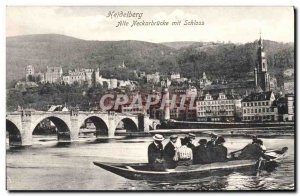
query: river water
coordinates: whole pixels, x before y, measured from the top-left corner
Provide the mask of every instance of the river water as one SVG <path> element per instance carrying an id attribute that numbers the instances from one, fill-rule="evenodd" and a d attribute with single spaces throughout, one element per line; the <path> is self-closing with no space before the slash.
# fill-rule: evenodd
<path id="1" fill-rule="evenodd" d="M 294 190 L 294 138 L 290 136 L 286 137 L 263 138 L 264 144 L 268 149 L 280 148 L 286 146 L 289 148 L 288 155 L 279 167 L 274 171 L 269 173 L 265 172 L 257 176 L 246 172 L 234 172 L 217 176 L 213 176 L 191 180 L 171 182 L 154 182 L 129 180 L 109 172 L 93 165 L 93 161 L 112 162 L 120 163 L 129 162 L 135 163 L 142 162 L 147 162 L 147 147 L 152 141 L 152 137 L 124 138 L 105 139 L 85 138 L 81 138 L 79 142 L 68 145 L 57 144 L 56 137 L 46 136 L 35 136 L 33 146 L 26 148 L 7 148 L 6 153 L 7 177 L 7 189 L 10 190 Z M 225 137 L 226 141 L 225 145 L 229 152 L 240 149 L 252 140 L 248 138 Z"/>

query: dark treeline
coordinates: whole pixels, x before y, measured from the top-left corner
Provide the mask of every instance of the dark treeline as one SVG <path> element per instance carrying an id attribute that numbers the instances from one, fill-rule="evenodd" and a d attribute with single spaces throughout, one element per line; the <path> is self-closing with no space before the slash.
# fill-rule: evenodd
<path id="1" fill-rule="evenodd" d="M 73 85 L 55 84 L 51 84 L 47 83 L 45 84 L 40 84 L 39 87 L 33 88 L 29 88 L 22 90 L 18 90 L 12 89 L 7 91 L 7 110 L 10 111 L 16 110 L 18 106 L 25 108 L 33 108 L 39 110 L 47 110 L 49 105 L 64 105 L 73 107 L 78 106 L 82 110 L 88 110 L 92 109 L 96 107 L 96 103 L 106 91 L 105 87 L 99 85 L 92 87 L 88 87 L 86 84 L 82 85 L 75 84 Z"/>

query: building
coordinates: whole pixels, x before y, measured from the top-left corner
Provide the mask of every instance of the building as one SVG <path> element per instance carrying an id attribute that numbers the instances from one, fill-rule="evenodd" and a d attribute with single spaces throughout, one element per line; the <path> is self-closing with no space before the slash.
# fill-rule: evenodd
<path id="1" fill-rule="evenodd" d="M 147 83 L 154 83 L 155 84 L 160 82 L 160 74 L 161 73 L 157 72 L 153 74 L 148 74 L 146 75 L 147 81 Z"/>
<path id="2" fill-rule="evenodd" d="M 29 81 L 29 77 L 34 75 L 35 73 L 34 66 L 30 65 L 28 65 L 25 69 L 26 77 L 26 81 Z"/>
<path id="3" fill-rule="evenodd" d="M 171 80 L 175 80 L 180 79 L 180 73 L 171 73 L 170 78 Z"/>
<path id="4" fill-rule="evenodd" d="M 39 87 L 37 86 L 39 85 L 34 82 L 30 82 L 18 81 L 15 86 L 15 89 L 20 90 L 33 89 Z"/>
<path id="5" fill-rule="evenodd" d="M 142 105 L 142 108 L 139 104 L 135 104 L 131 105 L 132 104 L 128 105 L 125 105 L 121 107 L 122 114 L 123 113 L 138 114 L 145 114 L 146 112 L 145 108 Z"/>
<path id="6" fill-rule="evenodd" d="M 287 117 L 289 121 L 294 121 L 295 119 L 294 120 L 295 109 L 294 94 L 286 94 L 287 102 Z"/>
<path id="7" fill-rule="evenodd" d="M 79 84 L 82 84 L 86 82 L 88 85 L 92 85 L 93 83 L 93 77 L 94 69 L 75 69 L 73 70 L 69 70 L 68 75 L 62 76 L 62 80 L 63 82 L 68 84 L 72 84 L 76 82 Z"/>
<path id="8" fill-rule="evenodd" d="M 63 72 L 61 67 L 48 67 L 47 65 L 47 70 L 45 74 L 45 78 L 44 82 L 53 83 L 57 83 L 61 81 Z"/>
<path id="9" fill-rule="evenodd" d="M 279 97 L 276 101 L 276 103 L 278 111 L 278 121 L 294 121 L 294 94 L 287 94 L 283 97 Z"/>
<path id="10" fill-rule="evenodd" d="M 197 97 L 197 88 L 193 86 L 189 86 L 186 90 L 185 95 L 186 93 L 186 97 L 190 98 L 193 97 Z"/>
<path id="11" fill-rule="evenodd" d="M 274 105 L 275 98 L 275 94 L 271 91 L 267 91 L 269 92 L 253 93 L 246 97 L 242 100 L 242 120 L 246 122 L 254 122 L 273 121 L 277 121 L 278 119 L 278 111 L 276 105 L 275 103 Z"/>
<path id="12" fill-rule="evenodd" d="M 170 81 L 168 77 L 164 77 L 161 81 L 161 87 L 165 87 L 168 88 L 171 84 L 171 79 Z"/>
<path id="13" fill-rule="evenodd" d="M 235 95 L 246 96 L 252 93 L 254 93 L 258 91 L 260 91 L 260 87 L 255 87 L 253 81 L 241 81 L 237 82 L 224 84 L 213 84 L 205 86 L 201 91 L 202 95 L 209 94 L 210 94 L 213 96 L 218 96 L 219 92 L 220 93 Z"/>
<path id="14" fill-rule="evenodd" d="M 38 72 L 39 73 L 35 73 L 35 69 L 34 66 L 30 65 L 29 65 L 25 68 L 25 73 L 26 71 L 25 76 L 26 82 L 44 82 L 44 77 L 45 79 L 44 73 Z"/>
<path id="15" fill-rule="evenodd" d="M 213 83 L 211 81 L 207 79 L 205 72 L 203 72 L 202 78 L 199 79 L 199 83 L 200 89 L 203 89 L 205 86 L 210 85 Z"/>
<path id="16" fill-rule="evenodd" d="M 218 96 L 213 96 L 209 94 L 207 94 L 204 96 L 200 97 L 198 101 L 196 101 L 197 115 L 197 121 L 217 121 L 230 122 L 235 121 L 236 111 L 236 106 L 240 101 L 241 100 L 237 97 L 233 97 L 232 95 L 226 95 L 220 92 Z"/>

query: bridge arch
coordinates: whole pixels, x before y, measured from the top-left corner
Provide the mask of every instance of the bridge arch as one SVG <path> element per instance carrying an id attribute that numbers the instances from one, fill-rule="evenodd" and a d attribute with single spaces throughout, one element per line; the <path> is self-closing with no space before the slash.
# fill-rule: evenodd
<path id="1" fill-rule="evenodd" d="M 120 129 L 121 130 L 125 131 L 126 129 L 126 132 L 138 132 L 139 130 L 138 131 L 138 126 L 136 122 L 130 118 L 126 117 L 125 117 L 121 119 L 116 123 L 115 133 L 119 133 Z"/>
<path id="2" fill-rule="evenodd" d="M 22 144 L 22 140 L 21 133 L 19 129 L 16 124 L 15 124 L 11 121 L 7 119 L 6 120 L 6 131 L 8 135 L 9 142 L 9 146 L 21 146 Z"/>
<path id="3" fill-rule="evenodd" d="M 93 115 L 94 116 L 89 116 L 80 121 L 80 127 L 82 124 L 86 124 L 86 123 L 89 119 L 94 125 L 96 129 L 96 137 L 103 136 L 108 136 L 108 129 L 109 131 L 107 123 L 100 117 Z"/>
<path id="4" fill-rule="evenodd" d="M 56 116 L 48 116 L 41 118 L 37 120 L 36 121 L 32 127 L 31 134 L 32 136 L 35 130 L 42 121 L 46 119 L 50 120 L 55 126 L 56 128 L 57 137 L 58 141 L 71 141 L 71 134 L 69 125 L 62 119 Z"/>

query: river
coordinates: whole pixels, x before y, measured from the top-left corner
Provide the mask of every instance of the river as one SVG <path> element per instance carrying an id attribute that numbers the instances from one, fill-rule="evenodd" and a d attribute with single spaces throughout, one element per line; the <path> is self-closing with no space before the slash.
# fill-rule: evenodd
<path id="1" fill-rule="evenodd" d="M 6 148 L 6 155 L 7 177 L 7 189 L 10 190 L 294 190 L 294 138 L 291 136 L 285 137 L 263 138 L 264 144 L 267 148 L 272 149 L 286 146 L 289 148 L 288 155 L 282 163 L 275 171 L 268 173 L 262 173 L 258 176 L 243 172 L 234 172 L 218 176 L 213 176 L 191 180 L 171 182 L 154 182 L 129 180 L 109 172 L 93 165 L 93 161 L 115 162 L 119 163 L 130 162 L 147 162 L 147 148 L 153 138 L 149 137 L 125 138 L 104 139 L 82 138 L 78 142 L 67 145 L 58 144 L 55 137 L 51 136 L 34 136 L 34 143 L 31 147 L 23 148 Z M 225 145 L 229 152 L 240 149 L 252 140 L 248 138 L 238 137 L 225 137 L 226 141 Z M 165 140 L 164 144 L 169 140 Z"/>

